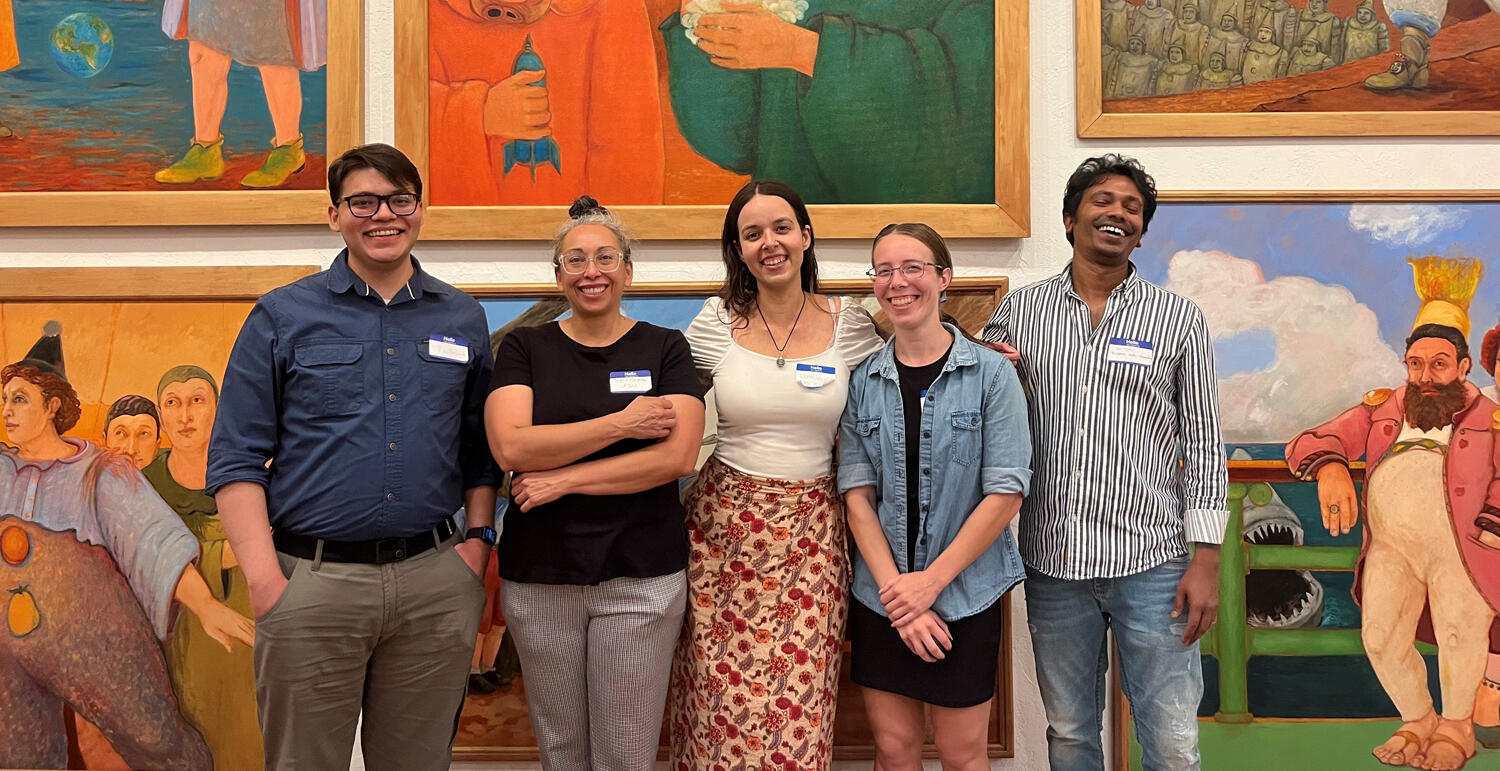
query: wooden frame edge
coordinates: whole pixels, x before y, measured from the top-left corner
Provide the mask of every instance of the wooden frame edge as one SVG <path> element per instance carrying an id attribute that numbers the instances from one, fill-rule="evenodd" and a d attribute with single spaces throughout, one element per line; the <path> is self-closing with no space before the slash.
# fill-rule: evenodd
<path id="1" fill-rule="evenodd" d="M 995 0 L 996 64 L 994 202 L 975 204 L 829 204 L 808 206 L 822 238 L 870 238 L 891 221 L 924 221 L 953 238 L 1030 236 L 1029 3 L 1025 0 Z M 396 23 L 395 66 L 396 146 L 412 158 L 425 180 L 429 173 L 427 20 L 428 0 L 394 0 Z M 431 240 L 549 240 L 566 215 L 566 206 L 428 206 L 422 237 Z M 637 238 L 676 240 L 694 239 L 717 240 L 725 211 L 722 205 L 611 206 Z M 1018 32 L 1009 45 L 1001 45 L 1003 29 Z"/>
<path id="2" fill-rule="evenodd" d="M 266 292 L 323 270 L 323 265 L 286 265 L 282 266 L 144 267 L 19 268 L 0 268 L 0 302 L 198 301 L 254 301 Z"/>

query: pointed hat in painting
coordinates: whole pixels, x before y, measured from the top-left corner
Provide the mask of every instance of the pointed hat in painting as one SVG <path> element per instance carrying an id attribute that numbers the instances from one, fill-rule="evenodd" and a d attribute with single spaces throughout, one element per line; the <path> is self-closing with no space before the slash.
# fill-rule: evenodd
<path id="1" fill-rule="evenodd" d="M 64 364 L 61 340 L 61 324 L 53 319 L 44 325 L 43 334 L 18 364 L 35 367 L 41 371 L 51 373 L 67 380 Z"/>

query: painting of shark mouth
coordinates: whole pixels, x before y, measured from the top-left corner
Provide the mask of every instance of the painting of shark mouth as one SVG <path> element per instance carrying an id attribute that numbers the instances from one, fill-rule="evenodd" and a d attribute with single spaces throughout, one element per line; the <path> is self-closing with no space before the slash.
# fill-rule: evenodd
<path id="1" fill-rule="evenodd" d="M 1245 592 L 1247 619 L 1250 626 L 1259 628 L 1288 629 L 1321 626 L 1324 607 L 1324 588 L 1312 574 L 1305 570 L 1250 570 L 1245 580 Z M 1264 505 L 1258 506 L 1245 499 L 1243 530 L 1245 541 L 1253 545 L 1302 545 L 1304 541 L 1304 528 L 1295 514 L 1276 495 Z"/>

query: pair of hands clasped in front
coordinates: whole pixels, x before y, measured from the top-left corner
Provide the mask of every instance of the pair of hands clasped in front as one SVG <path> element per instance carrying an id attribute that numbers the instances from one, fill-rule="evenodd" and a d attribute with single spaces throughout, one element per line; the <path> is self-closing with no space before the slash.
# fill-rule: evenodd
<path id="1" fill-rule="evenodd" d="M 677 419 L 672 403 L 666 397 L 638 396 L 624 409 L 610 415 L 610 421 L 619 439 L 659 440 L 667 437 L 676 425 Z M 573 489 L 570 475 L 572 465 L 555 469 L 515 473 L 511 482 L 512 497 L 523 512 L 527 512 L 538 506 L 555 501 Z"/>

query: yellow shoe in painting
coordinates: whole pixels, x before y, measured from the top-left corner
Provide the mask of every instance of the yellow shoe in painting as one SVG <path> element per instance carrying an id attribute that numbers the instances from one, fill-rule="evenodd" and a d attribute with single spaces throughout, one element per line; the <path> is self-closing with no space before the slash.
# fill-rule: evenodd
<path id="1" fill-rule="evenodd" d="M 0 123 L 0 138 L 6 138 L 10 137 L 14 135 L 11 129 L 7 127 L 2 123 Z"/>
<path id="2" fill-rule="evenodd" d="M 224 138 L 220 136 L 217 140 L 207 145 L 194 141 L 181 159 L 167 168 L 156 173 L 154 177 L 157 182 L 168 184 L 187 184 L 199 181 L 216 179 L 222 175 L 224 168 L 222 150 Z"/>
<path id="3" fill-rule="evenodd" d="M 269 154 L 263 166 L 245 176 L 241 181 L 241 186 L 260 189 L 278 187 L 285 183 L 289 177 L 305 168 L 304 137 L 298 136 L 294 141 L 275 147 Z"/>

